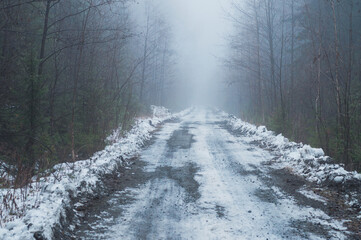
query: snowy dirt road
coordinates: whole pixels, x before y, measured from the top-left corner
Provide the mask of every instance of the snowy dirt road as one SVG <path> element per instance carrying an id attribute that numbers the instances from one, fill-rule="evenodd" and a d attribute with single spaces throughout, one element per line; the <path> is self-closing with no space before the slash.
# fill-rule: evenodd
<path id="1" fill-rule="evenodd" d="M 236 136 L 226 129 L 220 116 L 209 110 L 195 110 L 177 121 L 165 123 L 156 133 L 152 141 L 137 160 L 128 168 L 119 172 L 116 176 L 108 180 L 113 192 L 108 196 L 95 200 L 85 209 L 79 209 L 78 222 L 68 229 L 74 239 L 340 239 L 347 238 L 341 221 L 329 216 L 327 212 L 327 201 L 311 191 L 307 182 L 291 174 L 285 169 L 275 169 L 268 163 L 273 157 L 270 153 L 255 146 L 251 146 L 242 141 L 242 136 Z"/>

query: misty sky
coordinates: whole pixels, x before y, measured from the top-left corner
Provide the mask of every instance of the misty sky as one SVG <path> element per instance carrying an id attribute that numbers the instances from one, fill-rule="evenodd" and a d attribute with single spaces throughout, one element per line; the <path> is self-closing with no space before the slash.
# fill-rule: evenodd
<path id="1" fill-rule="evenodd" d="M 191 102 L 201 103 L 204 101 L 210 102 L 209 96 L 214 96 L 215 83 L 222 81 L 221 67 L 221 63 L 219 59 L 223 54 L 225 48 L 227 35 L 230 28 L 230 24 L 226 17 L 226 13 L 230 0 L 153 0 L 153 4 L 158 3 L 159 8 L 163 13 L 172 30 L 173 41 L 173 47 L 177 55 L 176 80 L 182 82 L 182 91 L 180 88 L 180 94 L 188 94 L 187 98 L 191 99 Z M 141 8 L 142 2 L 139 5 Z"/>

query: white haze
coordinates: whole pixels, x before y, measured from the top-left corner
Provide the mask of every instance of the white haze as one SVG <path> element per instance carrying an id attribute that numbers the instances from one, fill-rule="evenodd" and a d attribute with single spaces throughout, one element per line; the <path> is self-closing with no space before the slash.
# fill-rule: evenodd
<path id="1" fill-rule="evenodd" d="M 195 104 L 214 104 L 219 101 L 220 95 L 224 86 L 222 83 L 225 79 L 221 60 L 224 56 L 226 47 L 226 38 L 229 34 L 231 27 L 229 22 L 226 18 L 227 12 L 230 4 L 230 0 L 154 0 L 150 3 L 160 11 L 171 28 L 172 36 L 171 43 L 176 55 L 176 62 L 174 78 L 178 90 L 174 94 L 177 101 L 183 101 L 186 105 Z M 144 16 L 144 10 L 145 0 L 141 0 L 137 5 L 135 9 L 137 21 L 139 25 L 144 25 L 145 21 Z"/>

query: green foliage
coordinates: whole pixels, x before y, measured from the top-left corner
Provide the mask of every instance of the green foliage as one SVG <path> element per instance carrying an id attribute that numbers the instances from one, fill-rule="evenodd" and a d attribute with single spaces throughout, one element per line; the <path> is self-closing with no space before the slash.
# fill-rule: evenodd
<path id="1" fill-rule="evenodd" d="M 139 91 L 136 79 L 143 64 L 138 63 L 143 54 L 139 53 L 143 41 L 127 41 L 133 34 L 127 11 L 122 2 L 114 1 L 106 1 L 102 4 L 89 5 L 88 1 L 52 1 L 49 15 L 45 15 L 47 3 L 38 0 L 30 4 L 19 4 L 11 5 L 12 1 L 5 1 L 0 12 L 0 17 L 6 30 L 0 36 L 0 108 L 0 160 L 18 167 L 19 175 L 22 168 L 31 173 L 43 170 L 54 164 L 71 160 L 72 146 L 72 132 L 74 132 L 75 153 L 82 160 L 104 146 L 104 139 L 114 128 L 121 127 L 128 129 L 131 125 L 134 117 L 145 109 L 151 102 L 140 104 L 138 99 Z M 147 80 L 147 90 L 153 90 L 158 80 L 159 72 Z M 148 64 L 146 73 L 153 71 L 161 71 L 162 67 Z M 165 41 L 167 37 L 162 37 L 160 32 L 154 32 L 150 37 Z M 160 93 L 155 92 L 149 99 L 155 100 Z M 162 53 L 154 50 L 153 55 Z"/>
<path id="2" fill-rule="evenodd" d="M 288 135 L 290 135 L 287 133 L 291 132 L 291 124 L 290 122 L 283 118 L 283 115 L 281 109 L 279 109 L 279 110 L 269 117 L 266 124 L 270 129 L 278 134 L 281 133 Z"/>
<path id="3" fill-rule="evenodd" d="M 309 125 L 311 126 L 306 127 L 305 130 L 305 134 L 306 138 L 305 142 L 313 147 L 320 148 L 324 146 L 321 146 L 320 138 L 318 134 L 315 126 Z"/>
<path id="4" fill-rule="evenodd" d="M 103 142 L 104 137 L 102 134 L 98 133 L 89 133 L 81 131 L 80 130 L 77 134 L 76 143 L 76 150 L 79 159 L 86 159 L 90 157 L 92 153 L 96 152 L 104 147 L 104 140 Z"/>

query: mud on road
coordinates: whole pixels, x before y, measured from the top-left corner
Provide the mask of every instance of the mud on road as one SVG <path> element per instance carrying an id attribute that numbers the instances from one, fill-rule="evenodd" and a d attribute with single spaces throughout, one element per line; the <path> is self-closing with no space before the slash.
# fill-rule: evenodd
<path id="1" fill-rule="evenodd" d="M 293 174 L 289 169 L 274 169 L 271 165 L 272 155 L 258 146 L 245 145 L 241 140 L 241 136 L 231 132 L 222 124 L 221 117 L 210 111 L 200 111 L 191 113 L 179 121 L 167 123 L 155 133 L 154 137 L 138 158 L 134 158 L 130 163 L 119 167 L 114 173 L 104 177 L 104 184 L 96 196 L 81 196 L 73 200 L 73 208 L 68 210 L 68 219 L 56 231 L 56 238 L 61 239 L 340 239 L 344 238 L 357 239 L 357 235 L 345 230 L 341 215 L 335 215 L 332 209 L 332 205 L 327 198 L 316 194 L 318 188 Z"/>

